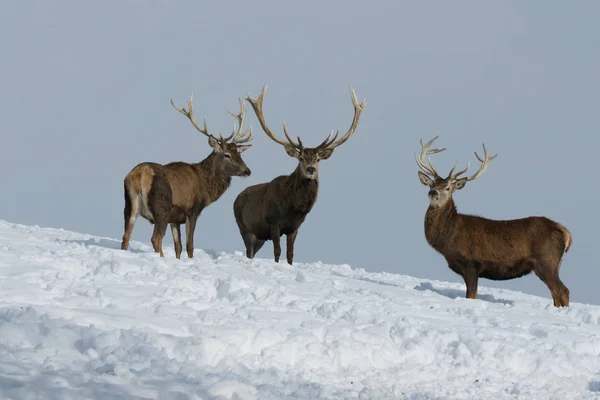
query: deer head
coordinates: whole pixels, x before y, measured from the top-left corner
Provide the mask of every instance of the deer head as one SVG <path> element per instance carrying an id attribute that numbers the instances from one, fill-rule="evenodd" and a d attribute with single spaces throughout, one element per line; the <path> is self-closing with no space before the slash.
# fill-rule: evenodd
<path id="1" fill-rule="evenodd" d="M 242 153 L 252 145 L 247 143 L 253 139 L 251 124 L 245 131 L 243 127 L 246 115 L 246 107 L 243 101 L 239 98 L 240 108 L 240 112 L 235 114 L 228 110 L 226 111 L 230 114 L 237 120 L 238 126 L 237 131 L 234 124 L 233 134 L 224 138 L 220 133 L 218 138 L 210 133 L 207 128 L 206 117 L 204 120 L 204 126 L 202 129 L 196 121 L 193 112 L 193 94 L 187 102 L 188 106 L 188 111 L 184 107 L 178 108 L 171 99 L 172 106 L 178 111 L 189 119 L 193 126 L 200 132 L 207 136 L 209 145 L 211 146 L 215 155 L 215 167 L 221 171 L 225 176 L 240 176 L 247 177 L 252 173 L 241 157 Z"/>
<path id="2" fill-rule="evenodd" d="M 432 163 L 430 158 L 428 158 L 428 167 L 425 163 L 425 157 L 446 150 L 445 148 L 439 149 L 428 149 L 439 136 L 436 136 L 424 145 L 422 138 L 420 142 L 422 148 L 420 154 L 414 153 L 415 159 L 421 171 L 418 171 L 419 178 L 422 184 L 430 188 L 428 195 L 431 207 L 436 208 L 442 207 L 446 202 L 452 198 L 452 193 L 463 188 L 467 182 L 475 179 L 482 175 L 486 170 L 490 161 L 496 158 L 497 154 L 490 157 L 484 144 L 483 143 L 484 155 L 484 160 L 475 152 L 474 154 L 481 163 L 479 170 L 473 176 L 460 178 L 460 175 L 466 173 L 471 163 L 468 163 L 466 168 L 458 172 L 454 173 L 458 163 L 453 166 L 446 178 L 442 178 L 436 171 Z"/>
<path id="3" fill-rule="evenodd" d="M 361 113 L 366 106 L 365 99 L 360 105 L 353 89 L 351 89 L 351 96 L 355 111 L 352 123 L 348 131 L 342 138 L 338 139 L 339 130 L 334 134 L 333 130 L 328 137 L 319 145 L 313 148 L 308 148 L 304 147 L 300 137 L 297 137 L 297 142 L 294 142 L 288 134 L 285 121 L 283 127 L 284 134 L 287 140 L 282 140 L 271 131 L 267 125 L 263 112 L 263 100 L 267 85 L 265 85 L 261 91 L 257 99 L 252 98 L 248 95 L 246 99 L 252 106 L 261 125 L 266 135 L 274 141 L 282 145 L 289 156 L 296 158 L 299 162 L 299 170 L 303 179 L 312 180 L 318 180 L 318 169 L 319 161 L 328 159 L 333 153 L 334 149 L 348 140 L 355 132 Z"/>

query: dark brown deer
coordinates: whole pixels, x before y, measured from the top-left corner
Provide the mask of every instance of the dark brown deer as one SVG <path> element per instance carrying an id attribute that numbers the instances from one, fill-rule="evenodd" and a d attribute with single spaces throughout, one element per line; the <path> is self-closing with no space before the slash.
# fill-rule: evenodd
<path id="1" fill-rule="evenodd" d="M 232 176 L 250 177 L 251 172 L 241 157 L 241 153 L 251 146 L 248 142 L 252 139 L 252 129 L 250 125 L 244 132 L 243 127 L 246 114 L 246 106 L 240 98 L 240 113 L 236 115 L 227 110 L 238 121 L 238 128 L 228 137 L 216 137 L 209 133 L 205 118 L 203 129 L 197 124 L 193 113 L 193 97 L 188 102 L 189 111 L 184 107 L 180 109 L 170 100 L 174 108 L 187 117 L 196 129 L 208 137 L 208 142 L 213 150 L 209 156 L 199 163 L 174 162 L 163 165 L 151 162 L 139 163 L 124 179 L 125 205 L 124 211 L 125 229 L 121 248 L 127 250 L 137 217 L 141 215 L 155 226 L 151 240 L 155 251 L 163 258 L 162 243 L 168 224 L 170 224 L 174 240 L 176 256 L 179 260 L 182 250 L 180 225 L 186 223 L 186 250 L 189 258 L 193 257 L 194 246 L 193 239 L 196 223 L 203 209 L 220 198 L 230 185 Z"/>
<path id="2" fill-rule="evenodd" d="M 473 176 L 458 178 L 467 171 L 470 165 L 455 174 L 456 163 L 446 178 L 440 178 L 429 158 L 429 166 L 425 165 L 425 156 L 441 152 L 446 149 L 428 149 L 437 138 L 437 136 L 424 145 L 421 139 L 421 155 L 414 154 L 419 169 L 418 174 L 421 183 L 429 187 L 429 195 L 430 204 L 425 216 L 425 235 L 428 242 L 433 248 L 444 256 L 450 269 L 463 277 L 466 285 L 466 297 L 473 299 L 477 298 L 478 277 L 494 280 L 507 280 L 521 277 L 533 271 L 547 286 L 551 292 L 555 307 L 569 306 L 569 290 L 559 279 L 559 270 L 563 254 L 569 250 L 572 240 L 570 232 L 562 225 L 547 218 L 534 216 L 526 218 L 510 220 L 492 220 L 480 217 L 458 213 L 452 197 L 452 193 L 463 188 L 466 183 L 482 175 L 496 155 L 490 157 L 484 144 L 484 159 L 475 153 L 476 158 L 482 163 L 479 169 Z"/>
<path id="3" fill-rule="evenodd" d="M 246 256 L 252 259 L 267 240 L 273 240 L 275 261 L 279 262 L 281 252 L 280 238 L 284 233 L 287 238 L 287 262 L 292 265 L 294 252 L 294 244 L 299 228 L 316 202 L 319 187 L 318 170 L 319 161 L 328 159 L 336 148 L 348 140 L 355 132 L 361 113 L 366 106 L 366 102 L 359 103 L 354 90 L 351 89 L 351 96 L 354 107 L 354 116 L 351 126 L 345 135 L 338 140 L 339 129 L 332 138 L 333 132 L 316 148 L 305 148 L 300 138 L 295 143 L 288 134 L 285 123 L 282 127 L 287 140 L 279 139 L 268 127 L 263 112 L 263 99 L 267 87 L 265 84 L 257 100 L 248 96 L 246 100 L 250 102 L 264 131 L 269 138 L 283 146 L 288 155 L 298 160 L 298 165 L 292 174 L 279 176 L 269 182 L 251 186 L 240 193 L 234 203 L 234 214 L 246 248 Z"/>

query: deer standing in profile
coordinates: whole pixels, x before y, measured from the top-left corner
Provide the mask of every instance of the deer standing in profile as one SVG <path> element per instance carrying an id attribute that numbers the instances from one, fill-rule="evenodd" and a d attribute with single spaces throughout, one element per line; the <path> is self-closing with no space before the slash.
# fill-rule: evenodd
<path id="1" fill-rule="evenodd" d="M 196 163 L 173 162 L 163 165 L 151 162 L 140 163 L 127 174 L 124 181 L 124 191 L 125 203 L 124 212 L 125 228 L 121 248 L 127 250 L 137 217 L 140 215 L 155 225 L 151 241 L 155 251 L 163 258 L 162 241 L 169 223 L 173 234 L 176 256 L 179 260 L 182 250 L 180 225 L 186 223 L 186 250 L 189 258 L 193 257 L 194 246 L 193 239 L 196 223 L 203 209 L 220 198 L 230 185 L 232 176 L 250 177 L 251 172 L 240 155 L 251 146 L 248 142 L 252 140 L 252 127 L 243 130 L 246 113 L 245 103 L 240 98 L 240 113 L 236 115 L 227 110 L 238 121 L 238 128 L 230 136 L 218 138 L 208 132 L 205 118 L 203 129 L 197 124 L 193 112 L 193 95 L 188 102 L 188 109 L 176 107 L 171 99 L 171 103 L 175 109 L 188 118 L 196 129 L 208 137 L 208 142 L 213 150 L 203 161 Z"/>
<path id="2" fill-rule="evenodd" d="M 569 250 L 572 240 L 570 232 L 562 225 L 547 218 L 535 216 L 511 220 L 492 220 L 480 217 L 458 213 L 452 197 L 453 192 L 462 189 L 466 184 L 482 175 L 496 155 L 490 157 L 484 144 L 484 159 L 475 153 L 476 158 L 482 163 L 479 169 L 473 176 L 459 178 L 469 169 L 469 163 L 465 169 L 455 173 L 456 163 L 446 178 L 439 176 L 430 160 L 425 166 L 425 156 L 441 152 L 446 149 L 428 149 L 437 138 L 437 136 L 424 145 L 421 139 L 421 155 L 414 154 L 419 169 L 418 174 L 421 183 L 431 188 L 428 194 L 430 204 L 425 216 L 425 235 L 429 244 L 446 258 L 449 268 L 463 277 L 466 285 L 466 298 L 477 299 L 478 277 L 494 280 L 507 280 L 521 277 L 533 271 L 548 286 L 556 307 L 569 306 L 569 290 L 559 279 L 559 270 L 563 254 Z"/>
<path id="3" fill-rule="evenodd" d="M 246 99 L 252 106 L 265 134 L 274 141 L 283 146 L 288 155 L 298 160 L 298 165 L 292 174 L 279 176 L 269 182 L 250 186 L 240 193 L 234 203 L 234 214 L 246 248 L 246 256 L 252 259 L 267 240 L 273 240 L 275 261 L 279 262 L 281 252 L 280 238 L 284 233 L 287 238 L 287 262 L 292 265 L 294 253 L 294 244 L 299 228 L 316 202 L 319 187 L 318 170 L 319 161 L 329 159 L 335 148 L 346 142 L 355 132 L 361 113 L 366 106 L 366 100 L 359 104 L 355 92 L 351 88 L 351 96 L 354 107 L 354 116 L 351 126 L 345 135 L 338 140 L 339 129 L 332 138 L 333 132 L 316 148 L 305 148 L 299 136 L 296 143 L 288 135 L 285 123 L 282 127 L 287 140 L 279 139 L 268 127 L 263 112 L 263 99 L 267 87 L 265 84 L 257 100 L 248 96 Z"/>

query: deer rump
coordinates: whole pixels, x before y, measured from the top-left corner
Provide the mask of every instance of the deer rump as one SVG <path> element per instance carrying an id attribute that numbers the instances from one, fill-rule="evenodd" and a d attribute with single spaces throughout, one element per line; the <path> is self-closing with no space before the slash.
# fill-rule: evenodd
<path id="1" fill-rule="evenodd" d="M 545 217 L 532 217 L 510 220 L 492 220 L 480 217 L 462 214 L 458 225 L 452 238 L 445 249 L 437 249 L 436 240 L 432 237 L 433 247 L 444 254 L 451 269 L 461 276 L 467 264 L 474 264 L 478 271 L 478 277 L 494 280 L 508 280 L 518 278 L 532 272 L 538 263 L 549 265 L 559 265 L 563 255 L 568 251 L 572 241 L 570 233 L 564 226 Z M 435 222 L 429 227 L 434 229 Z M 442 228 L 437 232 L 443 232 Z"/>
<path id="2" fill-rule="evenodd" d="M 318 188 L 318 181 L 306 181 L 302 183 L 304 190 L 286 190 L 285 182 L 290 176 L 280 176 L 269 182 L 251 186 L 242 191 L 234 201 L 234 214 L 241 233 L 248 233 L 253 235 L 259 240 L 271 240 L 271 226 L 278 226 L 280 230 L 280 236 L 290 234 L 296 231 L 304 221 L 316 200 Z"/>

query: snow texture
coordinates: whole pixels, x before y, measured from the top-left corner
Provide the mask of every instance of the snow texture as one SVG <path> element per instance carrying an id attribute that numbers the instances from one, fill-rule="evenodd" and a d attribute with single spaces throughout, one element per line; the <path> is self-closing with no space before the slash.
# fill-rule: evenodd
<path id="1" fill-rule="evenodd" d="M 554 309 L 550 300 L 511 291 L 480 287 L 478 300 L 464 299 L 464 285 L 422 280 L 397 274 L 371 273 L 345 265 L 299 264 L 292 266 L 263 259 L 247 260 L 241 253 L 229 254 L 196 250 L 194 259 L 175 260 L 173 248 L 166 248 L 165 258 L 159 258 L 148 244 L 133 242 L 130 251 L 119 250 L 120 241 L 59 230 L 18 225 L 0 221 L 0 399 L 199 399 L 240 400 L 277 399 L 402 399 L 425 400 L 458 399 L 600 399 L 600 307 L 574 303 L 567 309 Z"/>

